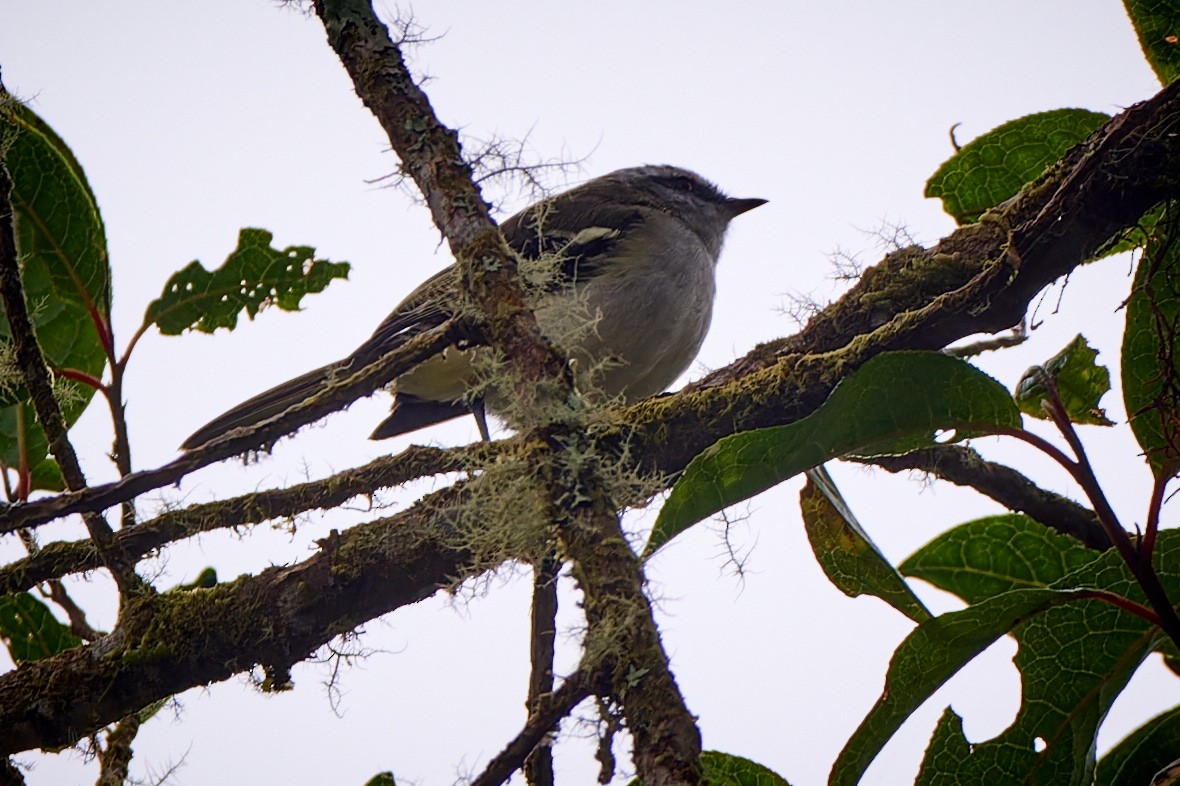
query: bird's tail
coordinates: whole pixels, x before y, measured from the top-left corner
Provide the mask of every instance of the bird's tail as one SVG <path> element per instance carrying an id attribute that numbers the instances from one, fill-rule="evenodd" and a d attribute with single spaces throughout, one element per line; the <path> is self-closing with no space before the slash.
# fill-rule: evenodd
<path id="1" fill-rule="evenodd" d="M 338 375 L 345 365 L 345 361 L 339 361 L 306 373 L 259 394 L 225 412 L 198 429 L 181 444 L 183 450 L 192 450 L 236 428 L 255 426 L 284 412 L 315 394 L 332 378 Z"/>
<path id="2" fill-rule="evenodd" d="M 475 412 L 473 405 L 460 402 L 442 402 L 423 399 L 404 393 L 396 393 L 391 414 L 377 426 L 370 436 L 372 440 L 386 439 Z M 476 417 L 485 440 L 487 428 L 486 422 L 482 420 L 482 404 Z"/>

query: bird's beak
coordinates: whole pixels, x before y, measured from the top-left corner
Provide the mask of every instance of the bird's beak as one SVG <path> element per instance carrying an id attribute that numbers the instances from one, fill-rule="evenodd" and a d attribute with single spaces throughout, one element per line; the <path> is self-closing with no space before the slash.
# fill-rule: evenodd
<path id="1" fill-rule="evenodd" d="M 749 211 L 768 202 L 768 200 L 759 198 L 729 198 L 726 203 L 726 208 L 730 219 Z"/>

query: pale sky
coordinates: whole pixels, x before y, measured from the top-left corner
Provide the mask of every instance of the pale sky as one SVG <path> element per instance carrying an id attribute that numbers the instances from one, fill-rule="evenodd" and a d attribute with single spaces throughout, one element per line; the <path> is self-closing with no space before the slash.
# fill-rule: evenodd
<path id="1" fill-rule="evenodd" d="M 921 197 L 925 180 L 952 151 L 947 131 L 957 122 L 960 143 L 1029 112 L 1074 106 L 1113 114 L 1158 90 L 1119 3 L 1091 0 L 775 3 L 461 3 L 450 0 L 412 6 L 431 41 L 409 53 L 442 120 L 474 137 L 523 138 L 538 160 L 587 158 L 569 183 L 640 163 L 671 163 L 698 171 L 735 196 L 768 198 L 770 203 L 734 222 L 722 260 L 713 328 L 691 376 L 726 364 L 758 343 L 798 329 L 783 312 L 793 292 L 828 301 L 839 293 L 828 259 L 837 250 L 876 262 L 878 229 L 899 225 L 927 244 L 954 228 L 938 203 Z M 220 265 L 244 225 L 270 229 L 278 246 L 305 244 L 354 266 L 351 278 L 306 301 L 303 314 L 268 312 L 229 335 L 147 336 L 135 353 L 127 384 L 134 461 L 141 470 L 169 461 L 183 437 L 220 411 L 284 379 L 348 353 L 420 279 L 451 262 L 424 209 L 378 180 L 397 167 L 379 127 L 360 103 L 316 20 L 272 2 L 153 3 L 42 2 L 0 4 L 0 62 L 4 83 L 59 131 L 83 164 L 103 211 L 114 269 L 116 338 L 126 342 L 170 274 L 193 259 Z M 366 625 L 358 644 L 372 656 L 339 673 L 336 713 L 327 695 L 328 665 L 296 667 L 292 693 L 261 696 L 242 677 L 182 695 L 182 711 L 154 718 L 140 733 L 132 773 L 145 778 L 183 760 L 171 783 L 362 783 L 383 769 L 416 784 L 447 784 L 478 772 L 524 722 L 529 578 L 510 570 L 453 598 L 439 596 Z M 876 598 L 847 599 L 824 580 L 802 534 L 794 481 L 730 512 L 747 573 L 735 577 L 717 525 L 700 526 L 660 554 L 649 569 L 667 649 L 706 746 L 761 761 L 797 785 L 822 783 L 835 756 L 881 690 L 889 655 L 912 625 Z M 143 512 L 321 477 L 408 445 L 364 439 L 388 405 L 377 395 L 279 445 L 273 455 L 249 466 L 227 461 L 140 502 Z M 980 363 L 1011 388 L 1025 367 L 1057 352 L 1079 329 L 1114 363 L 1132 263 L 1124 257 L 1091 266 L 1048 294 L 1036 313 L 1042 324 L 1024 347 Z M 885 786 L 912 780 L 935 720 L 949 702 L 965 718 L 968 737 L 986 740 L 1013 720 L 1020 694 L 1006 640 L 986 653 L 921 709 L 875 763 L 863 782 Z M 839 466 L 834 471 L 862 522 L 889 557 L 898 561 L 950 525 L 997 510 L 971 493 Z M 297 530 L 207 535 L 147 564 L 162 588 L 191 579 L 208 564 L 224 578 L 307 557 L 316 538 L 372 515 L 359 500 L 351 510 L 303 521 Z M 1126 432 L 1089 429 L 1083 433 L 1126 521 L 1142 521 L 1150 478 Z M 1115 706 L 1103 746 L 1180 698 L 1176 682 L 1154 660 Z M 111 479 L 106 411 L 94 405 L 73 434 L 91 480 Z M 38 786 L 93 782 L 96 766 L 70 753 L 19 758 L 36 764 L 27 781 Z M 984 441 L 979 445 L 1077 499 L 1065 476 L 1026 449 Z M 593 783 L 592 748 L 576 739 L 556 749 L 559 783 Z M 114 598 L 102 576 L 77 591 L 94 602 L 92 623 L 111 626 Z M 416 440 L 454 446 L 477 438 L 473 424 L 464 421 L 415 435 Z M 574 597 L 565 594 L 565 669 L 576 660 Z M 509 213 L 524 205 L 520 194 L 495 194 Z M 917 584 L 936 610 L 957 604 Z M 78 538 L 78 527 L 58 525 L 43 536 Z M 390 491 L 380 501 L 399 509 L 413 497 Z M 1103 402 L 1116 421 L 1123 418 L 1117 392 Z M 0 558 L 11 559 L 20 547 L 0 539 Z M 651 523 L 650 511 L 629 520 L 634 529 Z"/>

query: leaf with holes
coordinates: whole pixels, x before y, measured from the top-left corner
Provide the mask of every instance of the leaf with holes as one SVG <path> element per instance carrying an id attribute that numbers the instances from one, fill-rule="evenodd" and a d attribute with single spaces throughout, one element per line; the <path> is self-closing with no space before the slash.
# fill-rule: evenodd
<path id="1" fill-rule="evenodd" d="M 155 324 L 165 335 L 176 335 L 190 329 L 211 333 L 219 328 L 234 329 L 243 310 L 251 320 L 263 308 L 272 305 L 288 311 L 298 310 L 304 295 L 323 291 L 333 280 L 347 277 L 350 266 L 345 262 L 334 262 L 316 258 L 313 247 L 293 246 L 281 250 L 271 247 L 272 234 L 266 230 L 247 228 L 240 231 L 238 245 L 221 266 L 210 272 L 196 260 L 176 273 L 167 281 L 160 297 L 150 303 L 145 314 L 143 328 Z"/>
<path id="2" fill-rule="evenodd" d="M 1180 73 L 1180 14 L 1174 0 L 1124 0 L 1124 4 L 1140 42 L 1144 55 L 1162 84 L 1170 84 Z"/>
<path id="3" fill-rule="evenodd" d="M 890 667 L 886 691 L 842 753 L 836 769 L 842 783 L 851 782 L 911 712 L 972 656 L 965 642 L 983 644 L 1010 629 L 1019 646 L 1014 662 L 1021 674 L 1022 703 L 1014 723 L 993 740 L 968 743 L 954 714 L 945 715 L 926 753 L 918 784 L 957 782 L 1089 783 L 1094 776 L 1096 734 L 1110 707 L 1144 659 L 1161 643 L 1162 633 L 1143 619 L 1091 596 L 1098 590 L 1143 604 L 1142 593 L 1116 551 L 1097 553 L 1020 515 L 985 519 L 962 525 L 925 546 L 899 567 L 902 572 L 963 596 L 972 606 L 919 627 L 899 648 Z M 1166 585 L 1175 587 L 1180 579 L 1180 532 L 1162 533 L 1156 548 L 1156 569 Z M 964 630 L 964 623 L 976 624 L 977 630 Z"/>

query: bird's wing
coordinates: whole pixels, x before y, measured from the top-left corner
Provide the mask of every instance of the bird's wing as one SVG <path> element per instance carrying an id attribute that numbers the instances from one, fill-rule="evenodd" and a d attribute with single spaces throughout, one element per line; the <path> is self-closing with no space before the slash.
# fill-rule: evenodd
<path id="1" fill-rule="evenodd" d="M 441 324 L 454 315 L 455 310 L 449 306 L 455 302 L 454 294 L 456 287 L 456 268 L 451 266 L 430 277 L 398 304 L 367 340 L 350 355 L 348 362 L 359 360 L 363 363 L 369 363 L 412 337 Z"/>
<path id="2" fill-rule="evenodd" d="M 544 289 L 552 290 L 597 275 L 615 257 L 618 243 L 643 216 L 640 208 L 599 200 L 583 199 L 572 205 L 564 194 L 535 204 L 502 223 L 502 230 L 509 244 L 522 259 L 552 262 L 552 275 Z"/>
<path id="3" fill-rule="evenodd" d="M 504 221 L 501 228 L 510 247 L 524 260 L 553 260 L 552 276 L 545 281 L 543 288 L 551 291 L 573 282 L 594 276 L 614 257 L 617 244 L 632 226 L 643 218 L 641 209 L 605 200 L 582 199 L 572 204 L 566 193 L 534 204 Z M 443 323 L 456 313 L 457 268 L 453 265 L 430 277 L 397 305 L 366 342 L 351 355 L 348 361 L 371 362 L 409 338 Z"/>

